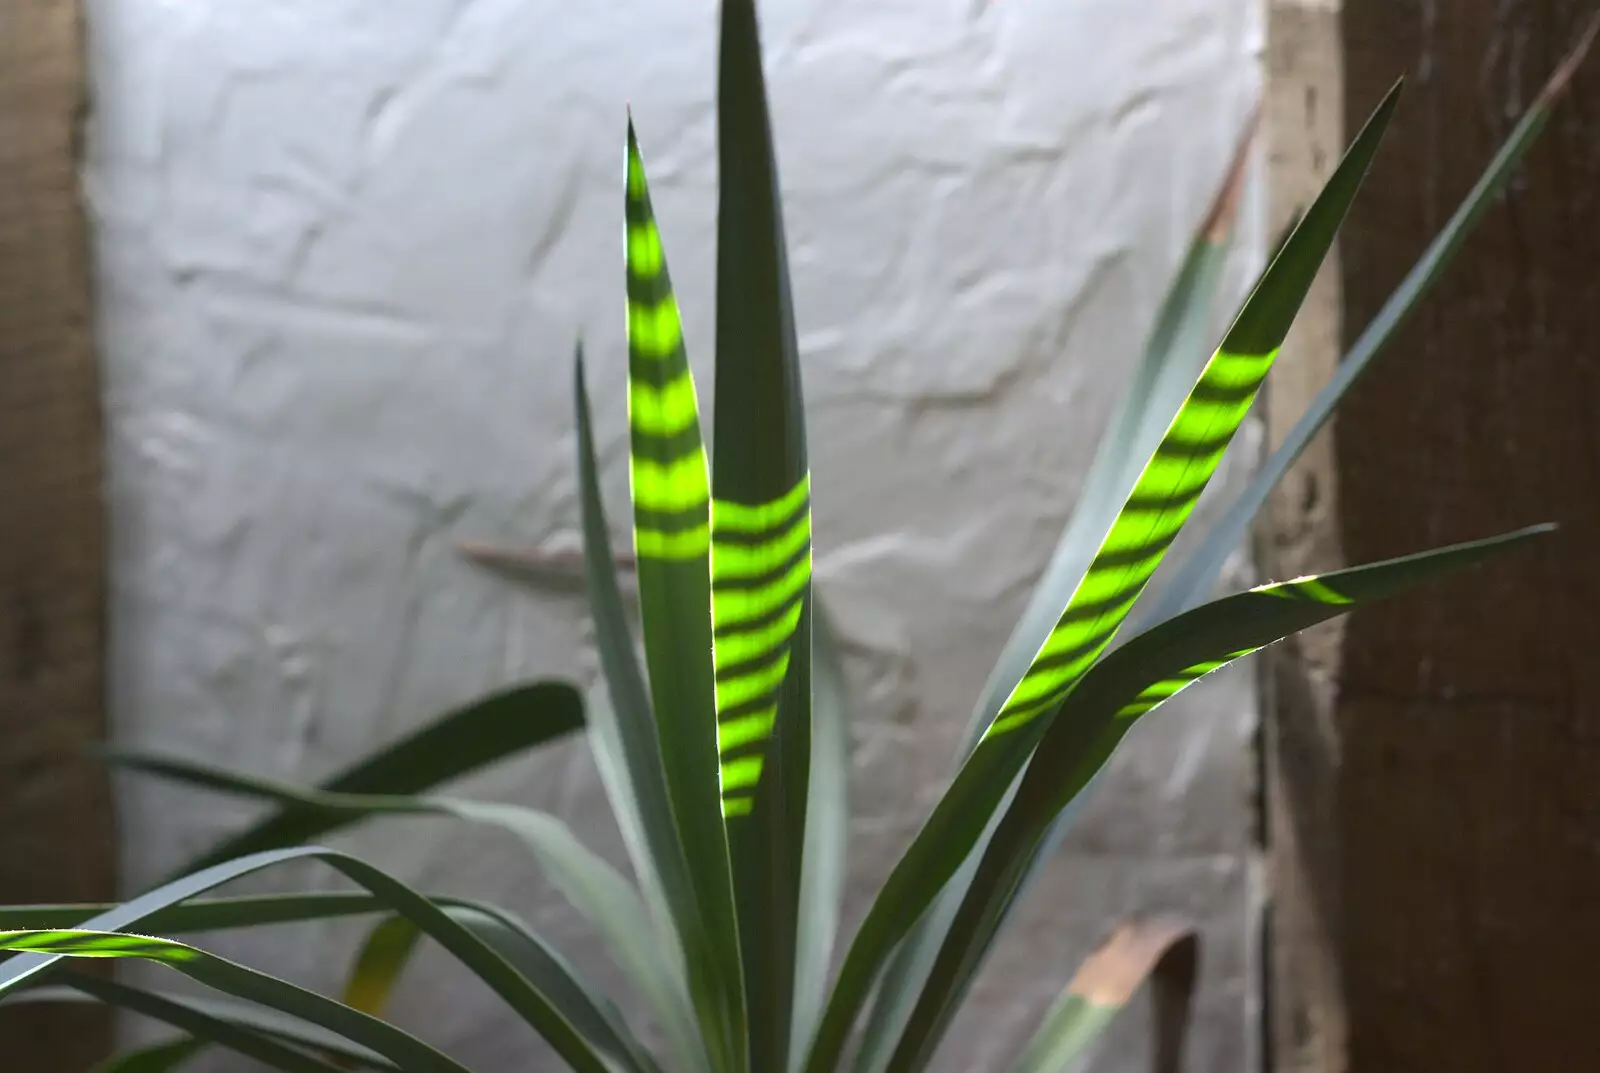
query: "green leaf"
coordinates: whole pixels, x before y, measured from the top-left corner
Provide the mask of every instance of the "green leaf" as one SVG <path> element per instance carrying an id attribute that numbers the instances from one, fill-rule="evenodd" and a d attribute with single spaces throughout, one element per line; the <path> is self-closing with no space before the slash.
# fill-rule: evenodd
<path id="1" fill-rule="evenodd" d="M 705 951 L 704 925 L 689 877 L 666 783 L 661 746 L 648 689 L 636 655 L 610 543 L 610 530 L 599 485 L 599 469 L 592 428 L 592 414 L 586 387 L 583 350 L 580 343 L 574 357 L 574 402 L 584 550 L 583 563 L 601 663 L 611 704 L 598 706 L 590 713 L 589 740 L 604 785 L 644 893 L 659 927 L 676 931 L 675 940 L 694 950 Z M 714 968 L 702 967 L 694 977 L 701 982 L 714 977 Z"/>
<path id="2" fill-rule="evenodd" d="M 780 1070 L 788 1066 L 796 998 L 797 942 L 811 758 L 811 511 L 799 359 L 756 11 L 753 0 L 726 0 L 721 5 L 718 115 L 720 190 L 718 214 L 716 408 L 712 479 L 711 568 L 720 776 L 735 886 L 752 1069 Z"/>
<path id="3" fill-rule="evenodd" d="M 420 929 L 405 916 L 391 916 L 375 925 L 362 943 L 348 977 L 341 997 L 344 1004 L 374 1016 L 382 1014 L 421 937 Z"/>
<path id="4" fill-rule="evenodd" d="M 386 905 L 367 892 L 339 892 L 322 894 L 273 894 L 196 900 L 160 909 L 143 920 L 148 931 L 164 933 L 200 932 L 382 913 Z M 121 903 L 68 903 L 0 906 L 0 930 L 72 929 L 95 917 L 116 910 Z M 451 899 L 433 897 L 442 905 Z"/>
<path id="5" fill-rule="evenodd" d="M 109 1058 L 95 1066 L 91 1073 L 168 1073 L 181 1067 L 200 1053 L 208 1046 L 207 1041 L 186 1037 L 147 1046 L 131 1052 Z"/>
<path id="6" fill-rule="evenodd" d="M 453 711 L 320 784 L 328 792 L 402 794 L 418 793 L 531 748 L 562 738 L 584 726 L 582 697 L 566 683 L 538 682 L 500 692 Z M 312 817 L 288 807 L 229 838 L 178 870 L 171 879 L 244 855 L 300 843 L 329 834 L 352 821 L 322 814 Z"/>
<path id="7" fill-rule="evenodd" d="M 1197 934 L 1189 924 L 1169 918 L 1156 918 L 1123 925 L 1084 964 L 1045 1017 L 1017 1064 L 1013 1073 L 1060 1073 L 1083 1053 L 1148 978 L 1153 991 L 1153 1073 L 1180 1073 L 1183 1041 L 1191 1018 L 1199 955 Z"/>
<path id="8" fill-rule="evenodd" d="M 415 1037 L 380 1020 L 282 980 L 175 941 L 115 932 L 82 930 L 0 932 L 0 949 L 79 958 L 132 958 L 157 962 L 218 990 L 280 1010 L 319 1025 L 376 1051 L 411 1073 L 467 1073 L 471 1071 Z M 308 1063 L 300 1066 L 275 1065 L 295 1073 L 337 1070 L 326 1063 Z M 227 1045 L 238 1049 L 249 1036 L 241 1032 L 230 1039 Z M 267 1040 L 254 1041 L 265 1047 Z M 206 1031 L 219 1032 L 216 1025 Z"/>
<path id="9" fill-rule="evenodd" d="M 1253 115 L 1238 141 L 1228 169 L 1191 241 L 1181 267 L 1163 300 L 1130 385 L 1099 444 L 1077 503 L 1047 566 L 987 682 L 968 729 L 967 752 L 975 746 L 1047 638 L 1122 503 L 1121 497 L 1134 481 L 1194 383 L 1213 343 L 1214 306 L 1229 251 L 1257 121 Z M 886 965 L 854 1060 L 856 1073 L 877 1073 L 884 1067 L 987 841 L 987 832 Z"/>
<path id="10" fill-rule="evenodd" d="M 789 1060 L 782 1068 L 797 1068 L 822 1010 L 842 906 L 848 865 L 849 804 L 848 787 L 851 764 L 850 706 L 839 638 L 822 600 L 813 602 L 813 654 L 814 658 L 812 754 L 801 874 L 793 1023 Z"/>
<path id="11" fill-rule="evenodd" d="M 744 1070 L 747 1058 L 742 972 L 728 843 L 722 819 L 711 615 L 710 484 L 694 386 L 683 345 L 681 321 L 651 205 L 642 161 L 631 120 L 628 126 L 625 187 L 627 307 L 629 362 L 630 460 L 638 591 L 651 693 L 658 724 L 668 792 L 703 923 L 705 950 L 687 950 L 691 983 L 714 1067 L 727 1073 Z"/>
<path id="12" fill-rule="evenodd" d="M 179 1028 L 192 1022 L 167 1016 L 173 1005 L 212 1021 L 220 1021 L 261 1036 L 267 1036 L 294 1047 L 386 1073 L 398 1073 L 398 1068 L 385 1058 L 319 1026 L 258 1005 L 221 998 L 204 998 L 138 987 L 71 970 L 57 970 L 50 975 L 63 986 L 40 986 L 7 995 L 8 1004 L 78 1002 L 96 1002 L 128 1010 Z M 160 1048 L 178 1052 L 184 1042 L 197 1049 L 206 1044 L 204 1040 L 171 1040 Z M 170 1068 L 175 1066 L 153 1066 L 149 1073 Z"/>
<path id="13" fill-rule="evenodd" d="M 881 963 L 960 866 L 984 832 L 992 815 L 1072 688 L 1105 649 L 1192 509 L 1252 401 L 1369 165 L 1397 99 L 1398 86 L 1380 106 L 1260 282 L 1145 467 L 1056 626 L 876 898 L 849 951 L 808 1061 L 808 1073 L 825 1073 L 837 1063 L 852 1024 Z"/>
<path id="14" fill-rule="evenodd" d="M 632 886 L 618 871 L 581 843 L 566 825 L 550 815 L 520 806 L 455 799 L 321 793 L 236 774 L 180 759 L 129 751 L 112 751 L 107 754 L 114 764 L 160 777 L 229 794 L 278 802 L 310 815 L 319 812 L 360 816 L 441 816 L 495 826 L 514 834 L 530 849 L 557 890 L 594 925 L 612 957 L 638 989 L 686 1069 L 698 1068 L 704 1061 L 693 1026 L 683 980 L 652 928 L 650 919 Z M 405 925 L 393 925 L 373 953 L 372 970 L 398 970 L 406 953 Z M 384 987 L 393 980 L 379 971 L 373 983 Z M 375 1013 L 370 1007 L 353 1001 L 354 1006 Z"/>
<path id="15" fill-rule="evenodd" d="M 183 1065 L 212 1043 L 287 1073 L 343 1073 L 343 1068 L 322 1056 L 300 1049 L 234 1021 L 207 1011 L 194 1002 L 84 974 L 64 974 L 72 988 L 90 998 L 157 1020 L 191 1033 L 191 1038 L 174 1040 L 109 1060 L 99 1068 L 109 1073 L 166 1073 Z M 370 1055 L 390 1070 L 397 1068 L 371 1052 L 351 1051 Z M 342 1037 L 319 1033 L 331 1041 Z M 26 992 L 20 998 L 31 998 Z"/>
<path id="16" fill-rule="evenodd" d="M 388 910 L 408 916 L 499 995 L 579 1073 L 610 1073 L 605 1061 L 540 990 L 444 910 L 392 877 L 352 856 L 315 846 L 258 853 L 211 867 L 165 885 L 85 921 L 79 930 L 109 932 L 137 925 L 161 911 L 222 884 L 276 865 L 304 859 L 322 860 L 376 896 Z M 61 959 L 58 953 L 20 955 L 0 964 L 0 995 L 19 988 Z M 370 1046 L 368 1040 L 354 1037 L 354 1041 Z M 276 1007 L 298 1015 L 298 1009 Z"/>
<path id="17" fill-rule="evenodd" d="M 1109 654 L 1084 677 L 1067 702 L 1065 714 L 1043 736 L 1013 799 L 993 835 L 887 1069 L 893 1073 L 920 1068 L 966 990 L 1053 820 L 1088 784 L 1135 721 L 1201 677 L 1286 636 L 1350 610 L 1356 605 L 1386 597 L 1509 549 L 1554 528 L 1537 526 L 1507 534 L 1332 573 L 1264 586 L 1214 602 L 1159 625 Z"/>
<path id="18" fill-rule="evenodd" d="M 1600 31 L 1600 15 L 1596 15 L 1576 47 L 1558 67 L 1449 220 L 1356 341 L 1302 415 L 1228 508 L 1209 526 L 1203 541 L 1147 609 L 1140 609 L 1140 625 L 1153 624 L 1195 605 L 1208 596 L 1228 556 L 1244 542 L 1251 522 L 1289 468 L 1332 415 L 1338 404 L 1373 362 L 1442 275 L 1482 217 L 1495 202 L 1538 137 Z"/>

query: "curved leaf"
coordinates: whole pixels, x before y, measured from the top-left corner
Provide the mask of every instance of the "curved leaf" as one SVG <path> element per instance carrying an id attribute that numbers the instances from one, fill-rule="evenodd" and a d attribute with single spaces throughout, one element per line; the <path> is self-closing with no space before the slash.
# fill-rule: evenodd
<path id="1" fill-rule="evenodd" d="M 974 975 L 1055 817 L 1073 801 L 1104 764 L 1123 735 L 1139 718 L 1205 675 L 1282 638 L 1374 600 L 1381 599 L 1512 548 L 1553 529 L 1549 526 L 1536 526 L 1508 534 L 1331 573 L 1263 586 L 1214 602 L 1159 625 L 1109 654 L 1084 678 L 1042 740 L 978 867 L 887 1069 L 894 1073 L 921 1067 Z"/>
<path id="2" fill-rule="evenodd" d="M 547 997 L 494 951 L 427 898 L 356 857 L 319 847 L 303 847 L 258 853 L 206 869 L 167 884 L 84 922 L 79 930 L 109 932 L 137 925 L 159 912 L 220 885 L 275 865 L 306 859 L 322 860 L 374 894 L 389 910 L 406 915 L 471 970 L 531 1026 L 579 1073 L 610 1073 L 605 1062 Z M 60 961 L 61 954 L 26 954 L 0 963 L 0 995 L 13 991 Z"/>
<path id="3" fill-rule="evenodd" d="M 34 987 L 5 996 L 8 1004 L 79 1002 L 96 1002 L 121 1008 L 181 1028 L 191 1022 L 175 1020 L 165 1014 L 172 1005 L 209 1020 L 220 1021 L 257 1035 L 269 1037 L 299 1049 L 328 1056 L 383 1073 L 399 1073 L 398 1068 L 382 1056 L 318 1026 L 258 1005 L 224 998 L 205 998 L 149 989 L 104 979 L 73 970 L 56 970 L 50 976 L 61 984 Z M 176 1039 L 148 1050 L 173 1052 L 165 1061 L 182 1063 L 180 1044 L 205 1046 L 206 1040 Z M 153 1065 L 150 1070 L 174 1068 Z"/>
<path id="4" fill-rule="evenodd" d="M 376 1051 L 411 1073 L 467 1073 L 471 1071 L 415 1037 L 380 1020 L 282 980 L 175 941 L 116 932 L 63 930 L 0 932 L 0 950 L 37 952 L 73 958 L 132 958 L 157 962 L 218 990 L 277 1009 L 319 1025 Z M 281 1064 L 286 1049 L 242 1032 L 229 1033 L 220 1023 L 207 1026 L 208 1032 L 218 1032 L 232 1049 L 247 1045 L 257 1048 L 254 1055 L 292 1073 L 332 1073 L 339 1068 L 308 1059 L 305 1064 L 294 1066 Z"/>
<path id="5" fill-rule="evenodd" d="M 496 826 L 517 836 L 533 853 L 554 885 L 597 929 L 613 958 L 640 991 L 675 1050 L 686 1061 L 701 1061 L 682 979 L 649 925 L 651 921 L 630 883 L 610 865 L 578 841 L 567 826 L 548 814 L 519 806 L 454 799 L 320 793 L 223 771 L 207 765 L 131 751 L 108 751 L 109 760 L 118 765 L 187 784 L 236 795 L 275 801 L 310 815 L 318 811 L 367 817 L 385 815 L 436 815 Z M 388 938 L 406 942 L 402 924 Z"/>
<path id="6" fill-rule="evenodd" d="M 584 726 L 583 698 L 571 685 L 555 682 L 538 682 L 511 688 L 452 711 L 402 739 L 374 753 L 320 785 L 327 792 L 402 794 L 416 794 L 528 749 L 562 738 Z M 286 808 L 227 839 L 176 871 L 170 880 L 243 855 L 297 844 L 326 835 L 352 821 L 323 814 L 314 817 Z"/>

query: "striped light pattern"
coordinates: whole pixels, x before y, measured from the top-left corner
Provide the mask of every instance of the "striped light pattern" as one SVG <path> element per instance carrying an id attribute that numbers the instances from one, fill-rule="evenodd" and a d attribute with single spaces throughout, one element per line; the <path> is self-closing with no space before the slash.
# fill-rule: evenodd
<path id="1" fill-rule="evenodd" d="M 810 587 L 812 556 L 811 541 L 810 478 L 807 473 L 784 495 L 763 505 L 751 506 L 718 499 L 711 506 L 711 576 L 722 813 L 729 818 L 750 813 L 764 762 L 765 747 L 775 724 L 778 695 L 789 665 L 791 643 Z"/>
<path id="2" fill-rule="evenodd" d="M 990 738 L 1029 724 L 1058 705 L 1106 647 L 1188 517 L 1254 399 L 1278 352 L 1276 348 L 1261 354 L 1243 354 L 1220 350 L 1213 356 L 1151 458 L 1065 610 L 1028 669 L 991 724 L 985 736 Z"/>
<path id="3" fill-rule="evenodd" d="M 1137 719 L 1203 677 L 1239 659 L 1259 651 L 1262 646 L 1249 646 L 1225 654 L 1219 657 L 1198 662 L 1145 688 L 1131 701 L 1118 710 L 1115 718 L 1119 721 Z M 1289 581 L 1261 585 L 1249 591 L 1282 599 L 1340 607 L 1356 603 L 1354 598 L 1339 591 L 1319 576 L 1307 576 Z"/>
<path id="4" fill-rule="evenodd" d="M 630 352 L 629 413 L 631 441 L 630 470 L 635 519 L 635 551 L 641 559 L 691 561 L 709 551 L 709 481 L 707 460 L 699 425 L 696 394 L 683 345 L 681 321 L 664 260 L 660 235 L 651 210 L 642 161 L 630 126 L 627 151 L 625 200 L 627 328 Z"/>

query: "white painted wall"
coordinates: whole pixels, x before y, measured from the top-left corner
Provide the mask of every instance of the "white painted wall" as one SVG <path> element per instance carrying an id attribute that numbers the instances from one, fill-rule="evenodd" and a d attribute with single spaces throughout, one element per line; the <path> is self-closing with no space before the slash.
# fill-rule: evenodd
<path id="1" fill-rule="evenodd" d="M 293 779 L 316 777 L 450 704 L 523 675 L 596 676 L 582 602 L 520 588 L 464 564 L 451 550 L 458 539 L 570 544 L 577 521 L 567 363 L 574 334 L 588 338 L 613 510 L 625 503 L 619 177 L 625 100 L 640 127 L 696 368 L 708 388 L 713 313 L 713 0 L 274 0 L 89 0 L 94 82 L 86 179 L 97 229 L 115 530 L 114 720 L 119 738 Z M 1258 87 L 1259 16 L 1251 0 L 770 0 L 763 10 L 806 366 L 822 585 L 854 650 L 858 687 L 854 918 L 933 798 L 973 699 L 1065 517 L 1103 419 Z M 1230 672 L 1136 736 L 953 1032 L 939 1070 L 998 1069 L 1080 957 L 1121 914 L 1164 906 L 1198 914 L 1209 941 L 1196 1069 L 1239 1070 L 1253 1063 L 1253 867 L 1249 846 L 1253 698 L 1247 673 Z M 605 978 L 572 911 L 552 899 L 514 844 L 432 823 L 381 827 L 355 842 L 378 863 L 429 887 L 509 901 Z M 445 971 L 407 987 L 397 1011 L 487 1073 L 554 1066 L 462 973 Z M 126 884 L 137 888 L 249 815 L 243 807 L 129 783 L 121 795 Z M 587 753 L 575 747 L 482 778 L 472 790 L 559 809 L 610 853 L 618 848 Z M 342 971 L 349 931 L 305 928 L 216 946 L 324 985 Z M 1093 1068 L 1140 1070 L 1141 1024 L 1127 1023 Z M 1262 246 L 1253 196 L 1246 210 L 1240 271 L 1254 267 Z M 306 868 L 262 885 L 338 884 Z"/>

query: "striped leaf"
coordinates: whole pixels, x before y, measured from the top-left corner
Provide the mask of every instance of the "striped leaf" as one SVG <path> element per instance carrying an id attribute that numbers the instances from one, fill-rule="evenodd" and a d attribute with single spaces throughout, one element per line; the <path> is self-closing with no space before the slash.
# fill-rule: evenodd
<path id="1" fill-rule="evenodd" d="M 1520 545 L 1554 528 L 1538 526 L 1508 534 L 1318 576 L 1263 586 L 1209 604 L 1156 627 L 1109 654 L 1087 674 L 1041 742 L 977 869 L 888 1068 L 893 1073 L 921 1068 L 980 965 L 1055 817 L 1078 797 L 1135 721 L 1203 676 L 1284 637 L 1351 610 L 1357 605 L 1385 598 Z"/>
<path id="2" fill-rule="evenodd" d="M 800 902 L 812 755 L 811 632 L 811 489 L 807 463 L 799 359 L 756 11 L 753 0 L 725 0 L 721 7 L 718 101 L 719 197 L 717 261 L 716 413 L 712 473 L 712 603 L 722 801 L 733 866 L 753 1070 L 782 1070 L 788 1066 L 796 997 L 797 941 L 802 913 L 828 910 Z"/>
<path id="3" fill-rule="evenodd" d="M 1215 301 L 1229 252 L 1256 124 L 1254 115 L 1237 143 L 1227 172 L 1195 232 L 1180 268 L 1159 308 L 1139 364 L 1087 472 L 1080 497 L 1046 567 L 989 678 L 969 726 L 965 753 L 975 746 L 1041 647 L 1121 504 L 1120 497 L 1131 484 L 1191 388 L 1214 342 Z M 855 1073 L 880 1073 L 906 1020 L 988 838 L 986 834 L 885 966 L 854 1059 Z"/>
<path id="4" fill-rule="evenodd" d="M 825 1073 L 836 1065 L 851 1027 L 881 964 L 966 858 L 1067 695 L 1108 644 L 1191 510 L 1254 398 L 1366 172 L 1398 99 L 1398 85 L 1379 107 L 1263 277 L 1189 395 L 1142 473 L 1055 627 L 872 904 L 849 951 L 808 1060 L 808 1073 Z"/>
<path id="5" fill-rule="evenodd" d="M 582 698 L 572 686 L 561 682 L 539 682 L 510 688 L 452 711 L 404 738 L 372 754 L 321 784 L 321 789 L 336 793 L 417 794 L 535 747 L 561 739 L 585 726 Z M 324 813 L 312 816 L 288 806 L 222 842 L 177 870 L 171 880 L 240 856 L 306 842 L 342 828 L 349 821 Z"/>
<path id="6" fill-rule="evenodd" d="M 314 859 L 326 863 L 375 896 L 381 909 L 405 915 L 469 969 L 551 1044 L 554 1050 L 578 1073 L 611 1073 L 605 1060 L 539 988 L 431 900 L 355 857 L 319 847 L 302 847 L 257 853 L 208 868 L 164 885 L 83 922 L 77 930 L 88 932 L 114 932 L 133 927 L 217 886 L 289 862 Z M 45 951 L 0 961 L 0 996 L 28 985 L 68 953 Z M 304 1013 L 296 1000 L 288 1006 L 266 1003 L 276 1009 L 320 1023 Z M 369 1038 L 350 1036 L 353 1041 L 371 1047 Z M 399 1063 L 411 1073 L 422 1073 L 423 1068 Z M 288 1001 L 296 998 L 288 992 L 274 991 Z M 254 987 L 253 978 L 242 983 Z"/>
<path id="7" fill-rule="evenodd" d="M 1147 610 L 1140 608 L 1139 623 L 1148 626 L 1196 605 L 1210 594 L 1228 556 L 1243 544 L 1251 522 L 1279 482 L 1331 416 L 1341 400 L 1365 372 L 1442 275 L 1479 221 L 1496 201 L 1545 126 L 1551 111 L 1566 93 L 1577 70 L 1600 34 L 1600 15 L 1596 14 L 1572 51 L 1562 61 L 1448 221 L 1362 333 L 1302 415 L 1232 503 L 1209 527 L 1203 541 Z"/>
<path id="8" fill-rule="evenodd" d="M 659 727 L 667 788 L 703 925 L 705 950 L 687 952 L 691 967 L 705 965 L 705 980 L 695 980 L 697 1009 L 715 1069 L 742 1071 L 747 1055 L 742 975 L 729 851 L 722 815 L 716 691 L 713 658 L 709 470 L 699 423 L 695 388 L 684 349 L 681 320 L 651 204 L 642 159 L 630 119 L 625 166 L 626 279 L 629 362 L 630 466 L 639 598 L 652 699 Z M 748 770 L 748 761 L 736 767 L 741 778 Z"/>
<path id="9" fill-rule="evenodd" d="M 82 930 L 0 931 L 0 950 L 43 953 L 56 957 L 134 959 L 156 962 L 215 989 L 292 1014 L 378 1052 L 410 1073 L 467 1073 L 471 1071 L 419 1039 L 380 1020 L 282 980 L 172 940 L 113 932 Z M 277 1065 L 293 1073 L 330 1073 L 338 1067 L 308 1061 L 302 1066 Z M 264 1047 L 269 1041 L 257 1040 Z"/>
<path id="10" fill-rule="evenodd" d="M 522 806 L 454 799 L 332 794 L 304 790 L 267 780 L 235 774 L 177 758 L 128 751 L 109 754 L 117 765 L 185 784 L 238 796 L 290 805 L 309 814 L 320 811 L 365 817 L 438 815 L 497 827 L 518 837 L 533 854 L 556 889 L 592 923 L 611 956 L 650 1007 L 683 1069 L 701 1068 L 705 1061 L 693 1029 L 684 984 L 631 885 L 616 869 L 585 846 L 566 825 L 550 815 Z M 403 917 L 380 927 L 376 944 L 363 954 L 372 960 L 364 967 L 372 976 L 364 982 L 374 988 L 387 988 L 409 952 L 406 945 L 415 940 L 416 924 Z M 373 1013 L 382 990 L 369 994 L 363 989 L 350 1005 Z"/>
<path id="11" fill-rule="evenodd" d="M 1159 917 L 1122 925 L 1082 966 L 1047 1014 L 1016 1065 L 1013 1073 L 1062 1073 L 1076 1061 L 1148 979 L 1153 993 L 1152 1073 L 1180 1073 L 1183 1043 L 1191 1017 L 1199 956 L 1198 938 L 1192 926 L 1176 919 Z"/>

